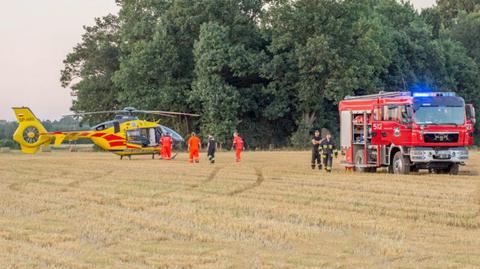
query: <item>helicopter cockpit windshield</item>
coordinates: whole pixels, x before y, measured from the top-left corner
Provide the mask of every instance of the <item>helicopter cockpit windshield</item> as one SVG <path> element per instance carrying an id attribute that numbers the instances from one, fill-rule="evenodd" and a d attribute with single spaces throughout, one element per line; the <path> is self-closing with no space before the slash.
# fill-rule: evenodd
<path id="1" fill-rule="evenodd" d="M 165 134 L 166 133 L 167 133 L 172 137 L 173 141 L 178 142 L 184 142 L 184 140 L 182 136 L 176 132 L 169 128 L 165 126 L 161 125 L 159 125 L 161 129 L 161 132 Z"/>

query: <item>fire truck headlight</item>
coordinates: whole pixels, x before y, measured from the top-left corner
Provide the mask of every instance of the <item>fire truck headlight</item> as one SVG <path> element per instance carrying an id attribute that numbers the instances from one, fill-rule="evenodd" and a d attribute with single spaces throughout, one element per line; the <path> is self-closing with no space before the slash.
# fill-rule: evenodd
<path id="1" fill-rule="evenodd" d="M 460 149 L 456 150 L 451 151 L 451 156 L 458 159 L 464 160 L 468 159 L 468 150 Z"/>
<path id="2" fill-rule="evenodd" d="M 457 157 L 461 159 L 468 159 L 468 150 L 461 150 L 463 151 L 458 151 L 457 153 Z"/>
<path id="3" fill-rule="evenodd" d="M 411 154 L 413 156 L 423 156 L 424 154 L 424 152 L 422 151 L 412 151 Z"/>
<path id="4" fill-rule="evenodd" d="M 412 150 L 410 153 L 412 159 L 422 160 L 426 159 L 427 152 L 422 150 Z"/>

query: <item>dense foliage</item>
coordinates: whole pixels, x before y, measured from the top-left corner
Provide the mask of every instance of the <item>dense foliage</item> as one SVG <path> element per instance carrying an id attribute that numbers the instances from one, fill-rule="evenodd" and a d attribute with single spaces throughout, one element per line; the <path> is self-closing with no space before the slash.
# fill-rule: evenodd
<path id="1" fill-rule="evenodd" d="M 470 102 L 480 105 L 480 53 L 479 49 L 480 21 L 479 0 L 439 0 L 437 6 L 417 12 L 411 4 L 390 0 L 216 0 L 117 0 L 120 10 L 119 14 L 97 19 L 95 26 L 85 28 L 83 39 L 66 58 L 61 80 L 64 87 L 71 86 L 76 98 L 72 107 L 73 111 L 105 110 L 127 106 L 133 106 L 143 109 L 158 109 L 202 113 L 201 119 L 164 119 L 185 133 L 193 130 L 216 135 L 221 142 L 229 142 L 232 131 L 237 130 L 244 136 L 248 147 L 266 147 L 270 144 L 304 146 L 312 129 L 325 128 L 338 133 L 337 103 L 346 96 L 373 93 L 380 91 L 402 91 L 428 89 L 456 92 Z M 88 118 L 93 123 L 104 118 Z"/>

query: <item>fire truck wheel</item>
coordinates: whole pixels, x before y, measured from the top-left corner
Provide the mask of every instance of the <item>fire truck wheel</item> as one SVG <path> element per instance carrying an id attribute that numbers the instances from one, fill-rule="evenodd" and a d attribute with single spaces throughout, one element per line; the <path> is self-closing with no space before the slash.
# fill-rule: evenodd
<path id="1" fill-rule="evenodd" d="M 409 162 L 407 158 L 408 157 L 403 156 L 403 154 L 399 151 L 397 152 L 396 152 L 393 158 L 392 167 L 393 173 L 396 174 L 409 174 L 410 170 Z"/>
<path id="2" fill-rule="evenodd" d="M 458 175 L 459 173 L 459 165 L 458 163 L 454 163 L 450 166 L 449 170 L 449 174 L 454 175 Z"/>
<path id="3" fill-rule="evenodd" d="M 364 150 L 358 150 L 355 155 L 355 165 L 361 165 L 365 164 L 364 159 Z M 362 172 L 367 172 L 366 168 L 362 167 L 359 167 L 355 166 L 355 171 Z"/>

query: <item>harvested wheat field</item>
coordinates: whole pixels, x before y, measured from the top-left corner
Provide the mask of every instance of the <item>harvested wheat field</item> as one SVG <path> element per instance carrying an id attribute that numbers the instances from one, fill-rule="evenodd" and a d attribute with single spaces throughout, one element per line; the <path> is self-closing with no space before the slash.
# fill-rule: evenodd
<path id="1" fill-rule="evenodd" d="M 338 164 L 332 174 L 311 170 L 309 166 L 310 152 L 245 152 L 243 163 L 235 165 L 233 153 L 220 153 L 214 166 L 204 161 L 198 165 L 188 164 L 184 153 L 174 161 L 151 160 L 148 155 L 120 161 L 118 157 L 108 153 L 77 153 L 53 152 L 30 155 L 15 153 L 0 154 L 0 268 L 480 268 L 480 153 L 471 153 L 471 160 L 458 176 L 420 174 L 405 176 L 395 176 L 384 173 L 364 174 L 345 172 Z"/>

